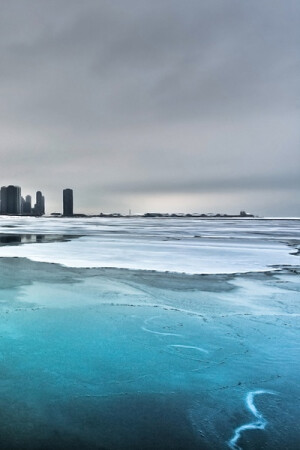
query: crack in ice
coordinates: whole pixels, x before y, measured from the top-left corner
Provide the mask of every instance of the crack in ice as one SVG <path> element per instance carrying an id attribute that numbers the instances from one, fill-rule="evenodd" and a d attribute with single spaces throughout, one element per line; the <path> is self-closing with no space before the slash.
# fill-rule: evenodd
<path id="1" fill-rule="evenodd" d="M 141 327 L 142 330 L 150 333 L 155 334 L 167 336 L 171 336 L 184 337 L 180 334 L 170 333 L 164 332 L 160 332 L 148 329 L 147 328 L 143 326 L 144 327 Z"/>
<path id="2" fill-rule="evenodd" d="M 170 336 L 183 337 L 183 335 L 181 334 L 166 332 L 161 332 L 149 329 L 147 327 L 143 326 L 140 328 L 144 331 L 154 334 L 166 336 Z M 160 317 L 159 316 L 155 316 L 150 318 L 149 318 L 144 321 L 144 324 L 147 325 L 155 319 L 160 319 Z"/>
<path id="3" fill-rule="evenodd" d="M 257 395 L 266 394 L 270 394 L 275 395 L 275 393 L 271 391 L 267 390 L 259 390 L 255 391 L 251 391 L 247 394 L 245 402 L 248 409 L 255 417 L 258 421 L 248 423 L 241 426 L 235 429 L 233 436 L 228 443 L 228 446 L 233 450 L 243 450 L 237 443 L 240 438 L 243 431 L 248 430 L 253 430 L 257 429 L 264 430 L 268 422 L 266 420 L 263 416 L 257 409 L 254 404 L 254 397 Z"/>
<path id="4" fill-rule="evenodd" d="M 170 347 L 179 348 L 194 349 L 207 354 L 209 353 L 208 351 L 200 347 L 188 345 L 175 344 L 171 344 L 167 346 Z"/>

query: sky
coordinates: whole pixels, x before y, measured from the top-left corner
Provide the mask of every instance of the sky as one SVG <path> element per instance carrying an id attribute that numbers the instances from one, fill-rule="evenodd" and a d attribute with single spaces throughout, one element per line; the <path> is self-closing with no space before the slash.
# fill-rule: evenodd
<path id="1" fill-rule="evenodd" d="M 41 189 L 46 198 L 46 210 L 48 214 L 62 211 L 62 189 L 68 187 L 74 189 L 74 211 L 80 213 L 119 212 L 124 213 L 162 212 L 239 213 L 240 209 L 262 216 L 300 216 L 300 0 L 23 0 L 0 0 L 0 185 L 16 184 L 22 186 L 22 195 L 32 194 Z"/>

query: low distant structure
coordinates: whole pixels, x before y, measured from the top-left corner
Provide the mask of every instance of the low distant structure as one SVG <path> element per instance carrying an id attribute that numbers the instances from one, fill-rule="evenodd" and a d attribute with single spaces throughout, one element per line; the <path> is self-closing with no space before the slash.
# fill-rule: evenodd
<path id="1" fill-rule="evenodd" d="M 159 213 L 146 213 L 145 212 L 144 217 L 161 217 L 165 216 L 165 214 Z"/>
<path id="2" fill-rule="evenodd" d="M 180 213 L 171 213 L 173 214 L 165 213 L 155 213 L 149 212 L 142 215 L 142 217 L 147 218 L 218 218 L 216 219 L 223 218 L 240 218 L 244 217 L 249 218 L 253 218 L 254 216 L 253 214 L 249 214 L 244 211 L 241 211 L 239 215 L 237 214 L 232 214 L 210 213 L 205 213 L 207 214 L 201 213 L 186 213 L 188 214 Z"/>

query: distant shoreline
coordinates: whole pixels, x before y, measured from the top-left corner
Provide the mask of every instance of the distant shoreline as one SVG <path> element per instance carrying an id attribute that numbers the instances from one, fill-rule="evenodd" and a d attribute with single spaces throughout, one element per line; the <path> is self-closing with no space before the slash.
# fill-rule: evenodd
<path id="1" fill-rule="evenodd" d="M 87 214 L 74 214 L 71 216 L 65 216 L 61 214 L 57 213 L 58 214 L 42 215 L 16 215 L 0 214 L 0 218 L 35 218 L 39 219 L 43 218 L 50 219 L 88 219 L 93 218 L 104 219 L 108 218 L 113 219 L 191 219 L 214 220 L 232 219 L 239 220 L 245 220 L 249 219 L 258 220 L 300 220 L 300 217 L 270 217 L 258 216 L 250 214 L 245 216 L 237 215 L 200 215 L 188 214 L 184 215 L 176 214 L 163 214 L 139 215 L 105 214 L 98 215 L 94 214 L 89 215 Z"/>
<path id="2" fill-rule="evenodd" d="M 191 215 L 180 216 L 172 215 L 155 216 L 133 215 L 104 215 L 87 215 L 75 214 L 69 217 L 61 215 L 59 216 L 48 216 L 46 215 L 42 217 L 49 218 L 77 219 L 79 218 L 83 219 L 96 218 L 101 218 L 132 219 L 186 219 L 219 220 L 226 219 L 245 220 L 249 219 L 258 220 L 300 220 L 300 217 L 263 217 L 259 216 L 251 215 L 244 217 L 237 215 L 215 216 L 206 216 L 198 215 L 200 216 Z"/>

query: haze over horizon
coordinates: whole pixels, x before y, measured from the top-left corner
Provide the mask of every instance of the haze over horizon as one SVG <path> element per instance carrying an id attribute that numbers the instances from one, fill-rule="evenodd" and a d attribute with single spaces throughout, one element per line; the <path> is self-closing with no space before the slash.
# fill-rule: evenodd
<path id="1" fill-rule="evenodd" d="M 15 184 L 22 186 L 22 195 L 31 194 L 40 189 L 46 197 L 46 210 L 48 214 L 62 209 L 62 188 L 74 188 L 74 211 L 79 213 L 122 212 L 194 212 L 237 213 L 241 210 L 263 216 L 300 216 L 300 150 L 300 3 L 295 0 L 254 0 L 250 2 L 235 0 L 157 0 L 150 2 L 146 0 L 85 0 L 29 0 L 25 2 L 2 0 L 0 8 L 0 55 L 1 59 L 0 86 L 1 94 L 0 117 L 1 185 Z"/>

